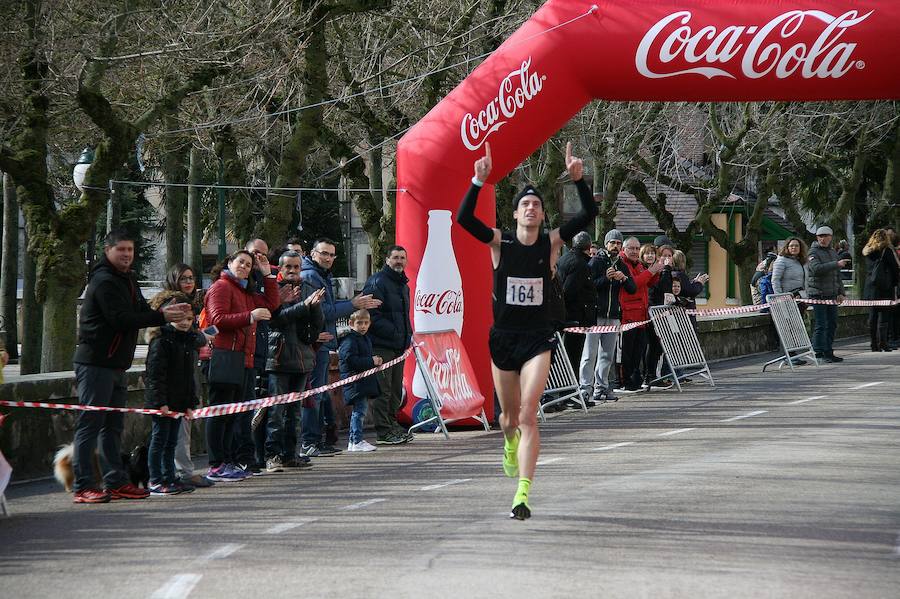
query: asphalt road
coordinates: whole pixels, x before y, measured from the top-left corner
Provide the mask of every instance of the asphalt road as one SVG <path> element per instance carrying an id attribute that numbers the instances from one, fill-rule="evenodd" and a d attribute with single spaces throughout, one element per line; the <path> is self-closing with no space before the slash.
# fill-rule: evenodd
<path id="1" fill-rule="evenodd" d="M 845 363 L 761 374 L 762 356 L 713 365 L 717 388 L 692 384 L 682 395 L 674 391 L 632 394 L 583 414 L 567 410 L 542 425 L 543 452 L 531 496 L 534 517 L 525 523 L 506 519 L 516 482 L 501 476 L 499 432 L 456 432 L 450 440 L 423 434 L 411 445 L 316 460 L 314 468 L 259 477 L 181 496 L 97 505 L 76 505 L 50 481 L 14 486 L 8 494 L 12 517 L 0 520 L 0 597 L 317 598 L 494 597 L 898 597 L 900 589 L 900 353 L 870 353 L 862 342 L 840 347 Z"/>

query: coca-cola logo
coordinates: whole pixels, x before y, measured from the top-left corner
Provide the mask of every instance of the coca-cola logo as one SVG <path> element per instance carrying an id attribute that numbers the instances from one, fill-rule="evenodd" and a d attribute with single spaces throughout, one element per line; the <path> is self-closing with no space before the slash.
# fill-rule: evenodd
<path id="1" fill-rule="evenodd" d="M 546 77 L 530 72 L 532 57 L 527 58 L 518 69 L 511 71 L 500 83 L 497 96 L 476 114 L 466 113 L 461 122 L 461 139 L 466 148 L 473 151 L 478 149 L 486 142 L 488 137 L 515 116 L 518 110 L 522 108 L 541 91 Z"/>
<path id="2" fill-rule="evenodd" d="M 460 350 L 451 348 L 445 351 L 443 360 L 429 352 L 425 352 L 425 365 L 437 389 L 439 396 L 439 407 L 449 402 L 468 400 L 477 396 L 462 366 Z"/>
<path id="3" fill-rule="evenodd" d="M 751 79 L 757 79 L 773 73 L 781 80 L 799 72 L 801 78 L 839 78 L 854 68 L 864 68 L 864 62 L 852 59 L 857 42 L 841 41 L 847 31 L 868 18 L 874 11 L 861 15 L 854 9 L 837 16 L 818 10 L 793 10 L 777 16 L 763 25 L 732 25 L 719 29 L 710 25 L 695 29 L 691 27 L 692 12 L 680 11 L 664 17 L 645 34 L 637 49 L 635 62 L 638 73 L 649 78 L 664 78 L 687 74 L 700 74 L 710 79 L 721 76 L 736 79 L 737 71 Z M 812 44 L 790 41 L 807 21 L 813 21 L 821 30 Z M 654 70 L 648 65 L 650 57 L 661 66 Z"/>
<path id="4" fill-rule="evenodd" d="M 421 312 L 428 314 L 440 315 L 457 314 L 463 312 L 463 297 L 461 291 L 457 290 L 445 290 L 439 293 L 433 292 L 421 292 L 417 288 L 415 298 L 415 310 Z"/>

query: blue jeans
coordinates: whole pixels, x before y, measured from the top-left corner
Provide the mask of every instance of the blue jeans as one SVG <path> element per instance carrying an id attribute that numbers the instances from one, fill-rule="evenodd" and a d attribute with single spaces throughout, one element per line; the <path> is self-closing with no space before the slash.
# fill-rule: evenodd
<path id="1" fill-rule="evenodd" d="M 302 410 L 302 445 L 317 445 L 321 441 L 323 422 L 334 423 L 334 416 L 329 393 L 325 392 L 312 396 L 305 401 Z M 326 385 L 329 361 L 329 350 L 321 347 L 316 354 L 316 363 L 311 375 L 311 388 Z"/>
<path id="2" fill-rule="evenodd" d="M 360 443 L 363 439 L 364 422 L 367 412 L 367 398 L 357 398 L 353 404 L 353 408 L 350 420 L 349 442 L 353 444 Z"/>
<path id="3" fill-rule="evenodd" d="M 297 440 L 297 428 L 300 423 L 301 405 L 300 401 L 286 404 L 280 404 L 268 408 L 267 421 L 265 428 L 266 432 L 265 451 L 266 458 L 277 456 L 290 460 L 295 458 L 295 447 Z M 269 372 L 268 377 L 268 386 L 270 395 L 277 395 L 294 392 L 301 392 L 305 389 L 308 373 L 283 373 Z"/>
<path id="4" fill-rule="evenodd" d="M 151 436 L 148 453 L 149 480 L 151 484 L 171 484 L 175 482 L 175 452 L 178 441 L 179 433 L 182 424 L 180 419 L 171 418 L 163 416 L 152 416 L 151 431 Z"/>
<path id="5" fill-rule="evenodd" d="M 77 417 L 74 441 L 74 487 L 76 491 L 96 487 L 93 465 L 93 454 L 99 443 L 99 461 L 102 472 L 104 487 L 116 488 L 128 482 L 121 457 L 121 438 L 124 427 L 124 412 L 81 411 Z M 125 371 L 76 363 L 75 370 L 79 405 L 125 407 L 127 395 Z"/>
<path id="6" fill-rule="evenodd" d="M 833 305 L 829 305 L 813 304 L 814 324 L 814 328 L 812 342 L 813 350 L 818 354 L 829 356 L 833 354 L 833 343 L 837 322 L 837 306 Z"/>

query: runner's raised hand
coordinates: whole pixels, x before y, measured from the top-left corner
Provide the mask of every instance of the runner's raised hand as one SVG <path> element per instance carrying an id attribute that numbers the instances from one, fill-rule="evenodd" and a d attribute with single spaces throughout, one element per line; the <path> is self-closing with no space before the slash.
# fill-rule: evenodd
<path id="1" fill-rule="evenodd" d="M 485 155 L 474 162 L 475 178 L 482 182 L 482 183 L 486 181 L 492 169 L 492 161 L 490 147 L 489 143 L 485 143 Z"/>
<path id="2" fill-rule="evenodd" d="M 565 160 L 568 173 L 571 179 L 574 181 L 582 180 L 584 168 L 582 159 L 572 155 L 572 143 L 567 141 L 566 150 L 566 155 Z"/>

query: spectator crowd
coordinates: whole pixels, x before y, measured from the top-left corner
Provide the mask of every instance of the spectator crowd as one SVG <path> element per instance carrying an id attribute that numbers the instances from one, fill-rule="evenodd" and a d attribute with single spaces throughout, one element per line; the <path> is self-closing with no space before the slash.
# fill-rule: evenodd
<path id="1" fill-rule="evenodd" d="M 201 487 L 243 480 L 258 474 L 310 467 L 315 460 L 341 454 L 335 407 L 327 391 L 298 402 L 204 419 L 208 464 L 197 474 L 191 455 L 191 420 L 164 416 L 169 412 L 191 413 L 206 395 L 209 406 L 245 402 L 264 396 L 300 392 L 327 384 L 332 353 L 336 353 L 342 379 L 400 357 L 411 343 L 410 298 L 406 250 L 397 245 L 388 248 L 382 268 L 366 280 L 362 293 L 350 299 L 336 299 L 331 270 L 337 253 L 333 240 L 316 239 L 308 254 L 296 239 L 271 252 L 266 240 L 253 239 L 212 270 L 212 285 L 202 290 L 200 275 L 184 263 L 171 266 L 162 291 L 146 301 L 133 273 L 134 241 L 123 231 L 112 231 L 105 239 L 103 257 L 92 270 L 79 317 L 78 345 L 74 359 L 79 401 L 82 405 L 124 407 L 126 402 L 125 372 L 132 364 L 140 328 L 147 328 L 146 405 L 163 413 L 153 417 L 148 448 L 149 486 L 145 490 L 128 481 L 121 455 L 123 412 L 80 411 L 74 439 L 74 502 L 94 503 L 187 493 Z M 688 274 L 686 255 L 664 234 L 648 244 L 612 228 L 599 245 L 586 233 L 577 233 L 556 267 L 568 326 L 635 325 L 624 332 L 565 334 L 563 348 L 576 371 L 583 400 L 589 406 L 620 399 L 618 394 L 670 383 L 663 350 L 649 317 L 650 306 L 671 305 L 692 309 L 710 277 Z M 822 226 L 810 248 L 797 236 L 787 240 L 778 255 L 770 254 L 758 267 L 752 282 L 755 300 L 763 304 L 770 293 L 792 293 L 796 298 L 844 301 L 842 272 L 850 267 L 850 255 L 832 247 L 833 230 Z M 414 439 L 396 420 L 402 396 L 403 362 L 340 388 L 350 423 L 346 452 L 372 452 L 380 445 L 402 445 Z M 897 234 L 891 229 L 878 229 L 861 252 L 866 264 L 865 299 L 896 299 L 900 270 Z M 833 350 L 837 305 L 813 303 L 813 349 L 825 362 L 842 362 Z M 893 351 L 900 340 L 898 305 L 870 309 L 871 351 Z M 364 422 L 370 406 L 375 428 L 374 444 L 364 439 Z M 96 480 L 92 457 L 98 453 L 102 481 Z"/>
<path id="2" fill-rule="evenodd" d="M 146 406 L 163 414 L 153 416 L 148 451 L 149 485 L 143 489 L 128 480 L 121 455 L 123 412 L 80 411 L 74 439 L 74 502 L 94 503 L 187 493 L 219 483 L 236 482 L 258 474 L 309 467 L 314 459 L 338 455 L 338 423 L 329 392 L 308 396 L 303 401 L 204 419 L 208 463 L 203 474 L 197 474 L 191 456 L 191 420 L 166 416 L 171 412 L 192 413 L 205 389 L 210 406 L 244 402 L 264 396 L 306 391 L 327 384 L 331 352 L 338 352 L 341 377 L 351 376 L 400 356 L 410 345 L 409 291 L 404 247 L 390 247 L 383 268 L 368 279 L 363 293 L 345 301 L 335 297 L 331 269 L 336 256 L 335 242 L 325 238 L 314 241 L 308 255 L 296 239 L 271 254 L 266 240 L 253 239 L 213 269 L 210 288 L 201 290 L 199 274 L 183 263 L 171 267 L 161 292 L 146 301 L 133 273 L 134 241 L 123 231 L 111 231 L 105 239 L 103 257 L 92 270 L 79 319 L 79 337 L 74 361 L 80 405 L 124 407 L 126 402 L 125 372 L 132 364 L 140 328 L 148 328 L 149 345 L 145 370 Z M 351 416 L 347 452 L 372 452 L 377 446 L 406 444 L 414 439 L 396 420 L 401 398 L 403 362 L 340 388 Z M 375 445 L 363 439 L 363 423 L 370 403 L 376 419 Z M 93 455 L 97 452 L 102 481 L 95 480 Z M 338 320 L 349 319 L 349 328 L 338 330 Z"/>

